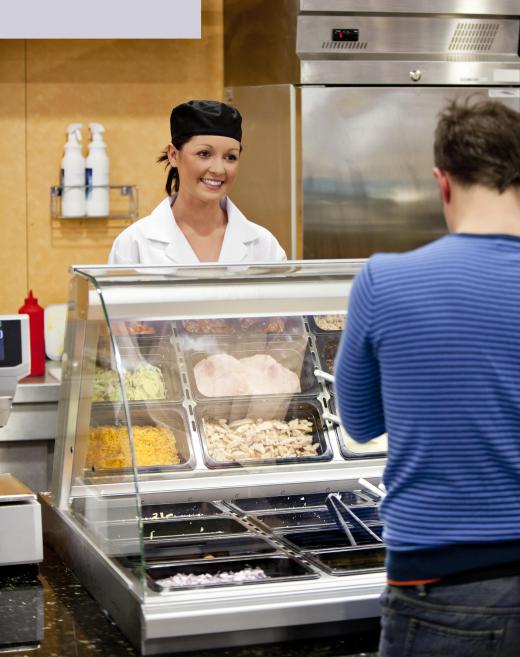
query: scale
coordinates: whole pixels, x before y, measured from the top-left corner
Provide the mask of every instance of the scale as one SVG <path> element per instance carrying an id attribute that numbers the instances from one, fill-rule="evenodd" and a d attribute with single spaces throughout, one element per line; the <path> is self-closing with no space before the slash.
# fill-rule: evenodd
<path id="1" fill-rule="evenodd" d="M 1 473 L 0 478 L 0 525 L 3 529 L 0 544 L 0 566 L 34 563 L 40 562 L 43 558 L 41 511 L 36 494 L 9 473 Z M 30 339 L 28 315 L 19 315 L 0 315 L 0 428 L 7 423 L 18 381 L 30 373 Z"/>

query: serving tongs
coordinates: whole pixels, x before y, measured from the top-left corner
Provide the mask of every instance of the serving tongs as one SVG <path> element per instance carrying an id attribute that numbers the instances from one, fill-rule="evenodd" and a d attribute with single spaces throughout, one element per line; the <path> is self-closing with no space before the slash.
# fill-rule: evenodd
<path id="1" fill-rule="evenodd" d="M 328 411 L 323 411 L 322 415 L 325 420 L 328 420 L 337 425 L 340 425 L 341 423 L 339 416 Z"/>
<path id="2" fill-rule="evenodd" d="M 342 501 L 338 493 L 330 493 L 326 499 L 326 505 L 336 518 L 336 521 L 340 528 L 343 529 L 351 545 L 356 546 L 358 545 L 343 515 L 346 514 L 353 523 L 356 526 L 360 528 L 371 536 L 375 542 L 383 543 L 382 539 L 376 534 Z"/>
<path id="3" fill-rule="evenodd" d="M 334 375 L 332 375 L 318 368 L 317 368 L 315 369 L 314 370 L 314 374 L 317 378 L 328 382 L 333 384 L 335 383 L 335 379 Z"/>

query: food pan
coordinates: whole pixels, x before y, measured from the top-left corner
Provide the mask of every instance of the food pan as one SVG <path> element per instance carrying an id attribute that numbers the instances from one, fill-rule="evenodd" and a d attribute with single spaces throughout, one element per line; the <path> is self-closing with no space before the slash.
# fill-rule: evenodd
<path id="1" fill-rule="evenodd" d="M 281 582 L 313 578 L 317 578 L 319 576 L 302 563 L 293 558 L 282 556 L 265 556 L 261 557 L 247 557 L 232 559 L 206 560 L 200 560 L 173 565 L 153 565 L 146 568 L 147 579 L 150 587 L 155 590 L 160 591 L 182 588 L 187 588 L 187 586 L 179 586 L 174 583 L 170 584 L 165 583 L 161 585 L 158 581 L 180 574 L 189 575 L 187 574 L 199 575 L 203 574 L 216 575 L 223 572 L 234 573 L 244 570 L 245 568 L 254 569 L 260 568 L 267 575 L 266 579 L 259 580 L 252 582 L 232 582 L 188 585 L 189 588 L 205 588 L 209 586 L 233 586 L 253 583 L 274 582 Z"/>
<path id="2" fill-rule="evenodd" d="M 316 337 L 316 346 L 319 360 L 322 372 L 323 371 L 333 375 L 334 367 L 334 362 L 337 352 L 340 340 L 340 335 L 317 334 Z"/>
<path id="3" fill-rule="evenodd" d="M 219 398 L 282 396 L 300 395 L 315 396 L 319 391 L 309 346 L 305 339 L 296 339 L 289 342 L 277 341 L 258 343 L 216 340 L 205 343 L 204 349 L 198 342 L 198 349 L 186 351 L 186 358 L 191 387 L 197 401 Z M 211 386 L 215 380 L 219 382 L 214 387 L 221 386 L 222 392 L 218 389 L 213 394 L 204 394 L 197 384 L 196 375 L 201 376 L 199 363 L 205 359 L 220 356 L 216 364 L 213 358 L 211 362 L 212 367 L 208 368 L 211 374 L 206 374 Z M 256 356 L 267 356 L 267 359 L 258 358 L 258 373 L 263 373 L 263 377 L 256 376 L 255 365 L 249 372 L 242 369 L 242 364 L 235 361 Z M 274 394 L 270 392 L 273 388 L 268 377 L 271 370 L 276 376 L 275 380 L 279 385 Z M 285 374 L 275 364 L 283 366 L 290 372 Z M 253 383 L 258 387 L 251 394 L 250 387 Z M 300 392 L 292 392 L 297 389 L 298 380 Z M 260 380 L 263 386 L 258 388 Z M 284 388 L 287 392 L 279 392 Z"/>
<path id="4" fill-rule="evenodd" d="M 321 461 L 331 460 L 332 454 L 321 417 L 320 408 L 315 401 L 294 398 L 261 399 L 255 398 L 248 401 L 218 401 L 196 404 L 195 413 L 201 437 L 205 462 L 210 468 L 229 467 L 238 467 L 244 465 L 265 465 Z M 309 453 L 301 452 L 299 448 L 299 439 L 284 435 L 276 425 L 276 421 L 290 422 L 297 420 L 308 420 L 311 424 Z M 226 434 L 220 441 L 219 436 L 212 438 L 209 432 L 209 425 L 219 424 L 219 420 L 226 421 Z M 261 433 L 254 433 L 255 426 L 263 426 L 267 429 Z M 294 453 L 287 455 L 286 448 L 294 448 Z"/>
<path id="5" fill-rule="evenodd" d="M 188 502 L 184 503 L 143 504 L 142 509 L 142 516 L 143 520 L 153 520 L 174 519 L 178 517 L 205 516 L 212 516 L 221 514 L 223 512 L 216 506 L 209 502 Z"/>
<path id="6" fill-rule="evenodd" d="M 178 320 L 176 324 L 180 336 L 206 336 L 211 335 L 236 336 L 241 339 L 251 336 L 275 335 L 304 335 L 304 327 L 302 318 L 298 316 L 272 316 L 267 317 L 222 318 L 208 319 L 198 319 Z"/>
<path id="7" fill-rule="evenodd" d="M 273 553 L 278 551 L 277 547 L 265 539 L 251 535 L 236 535 L 223 537 L 216 536 L 188 540 L 180 544 L 176 541 L 162 541 L 158 542 L 152 541 L 145 542 L 144 556 L 147 563 L 158 563 L 167 564 L 171 562 L 217 559 Z M 140 565 L 140 558 L 136 556 L 127 556 L 120 559 L 123 566 L 130 568 Z"/>
<path id="8" fill-rule="evenodd" d="M 334 313 L 336 314 L 313 315 L 308 316 L 307 318 L 311 331 L 316 334 L 325 333 L 336 333 L 340 334 L 344 327 L 346 320 L 346 313 Z"/>
<path id="9" fill-rule="evenodd" d="M 318 507 L 313 510 L 303 511 L 286 511 L 275 514 L 270 513 L 264 514 L 253 513 L 248 516 L 257 523 L 275 532 L 295 528 L 312 527 L 318 525 L 327 525 L 332 527 L 336 526 L 336 516 L 324 507 Z M 356 507 L 355 514 L 365 523 L 369 525 L 380 522 L 377 507 L 371 506 L 369 507 Z M 350 529 L 354 524 L 347 518 L 345 520 Z"/>
<path id="10" fill-rule="evenodd" d="M 143 350 L 136 346 L 119 348 L 123 369 L 130 375 L 142 369 L 145 373 L 149 365 L 161 371 L 158 375 L 154 375 L 154 379 L 162 379 L 164 386 L 164 393 L 158 394 L 154 391 L 150 393 L 145 392 L 137 398 L 139 391 L 132 393 L 127 386 L 127 393 L 130 402 L 143 401 L 182 401 L 182 390 L 176 356 L 169 340 L 157 341 L 153 340 L 146 343 L 150 346 Z M 113 368 L 113 360 L 110 350 L 98 352 L 94 381 L 93 402 L 114 402 L 121 401 L 121 391 L 117 373 Z"/>
<path id="11" fill-rule="evenodd" d="M 307 556 L 311 556 L 314 561 L 328 573 L 334 575 L 344 575 L 378 571 L 383 570 L 385 561 L 385 555 L 386 551 L 384 547 L 363 546 L 343 549 L 328 550 L 309 553 Z"/>
<path id="12" fill-rule="evenodd" d="M 329 493 L 314 493 L 312 494 L 291 495 L 257 498 L 245 498 L 234 500 L 226 501 L 225 504 L 237 511 L 246 514 L 250 512 L 273 511 L 291 509 L 297 509 L 301 511 L 308 507 L 323 507 Z M 360 492 L 348 491 L 339 493 L 343 502 L 350 506 L 359 504 L 366 505 L 368 499 Z"/>
<path id="13" fill-rule="evenodd" d="M 194 536 L 200 537 L 203 535 L 239 534 L 249 532 L 248 527 L 236 519 L 224 515 L 219 517 L 193 517 L 188 519 L 174 520 L 147 521 L 143 523 L 143 535 L 145 542 L 150 541 L 168 539 L 181 539 L 188 538 L 192 540 Z"/>
<path id="14" fill-rule="evenodd" d="M 387 435 L 384 434 L 366 443 L 359 443 L 350 437 L 342 425 L 333 425 L 338 438 L 341 454 L 346 459 L 374 457 L 372 458 L 383 457 L 387 456 Z M 329 401 L 329 406 L 331 413 L 336 414 L 336 408 L 334 399 L 332 396 Z"/>
<path id="15" fill-rule="evenodd" d="M 352 547 L 344 531 L 327 527 L 316 529 L 277 533 L 277 538 L 280 538 L 289 545 L 305 552 L 323 550 L 333 548 L 343 548 Z M 374 545 L 374 540 L 369 534 L 358 527 L 351 526 L 351 532 L 358 545 Z M 370 529 L 381 538 L 382 534 L 382 525 L 371 525 Z"/>
<path id="16" fill-rule="evenodd" d="M 158 472 L 193 468 L 193 460 L 185 412 L 182 406 L 162 403 L 135 403 L 130 406 L 132 427 L 137 430 L 134 434 L 139 473 Z M 99 475 L 132 473 L 129 440 L 126 432 L 124 432 L 120 444 L 109 442 L 114 439 L 108 433 L 106 443 L 100 435 L 97 441 L 90 444 L 87 451 L 85 467 L 88 471 Z M 125 415 L 121 405 L 100 404 L 92 406 L 91 425 L 92 430 L 102 427 L 118 427 L 123 431 L 126 427 Z M 168 439 L 166 434 L 151 435 L 149 439 L 152 443 L 143 443 L 147 436 L 139 432 L 139 427 L 153 427 L 160 431 L 172 431 L 175 438 L 176 458 L 175 452 L 170 451 Z M 178 463 L 168 463 L 169 459 Z M 153 463 L 156 455 L 157 463 Z M 157 439 L 163 441 L 158 444 Z"/>

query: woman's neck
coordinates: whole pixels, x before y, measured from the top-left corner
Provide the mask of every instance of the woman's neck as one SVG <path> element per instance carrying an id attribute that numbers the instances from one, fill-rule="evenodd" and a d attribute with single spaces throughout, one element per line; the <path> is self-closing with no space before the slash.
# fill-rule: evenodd
<path id="1" fill-rule="evenodd" d="M 181 229 L 186 228 L 201 235 L 206 235 L 221 228 L 227 224 L 227 216 L 226 212 L 220 205 L 220 198 L 210 202 L 204 202 L 191 197 L 185 197 L 180 193 L 176 196 L 172 209 L 176 222 Z"/>

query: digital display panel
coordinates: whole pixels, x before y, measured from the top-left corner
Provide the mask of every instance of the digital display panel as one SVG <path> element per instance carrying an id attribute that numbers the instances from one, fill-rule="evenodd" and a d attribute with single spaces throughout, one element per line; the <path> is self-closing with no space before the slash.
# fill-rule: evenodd
<path id="1" fill-rule="evenodd" d="M 22 364 L 21 324 L 19 320 L 15 319 L 0 320 L 0 367 L 12 367 Z"/>
<path id="2" fill-rule="evenodd" d="M 359 42 L 359 29 L 347 28 L 338 28 L 332 30 L 332 41 L 337 42 Z"/>

